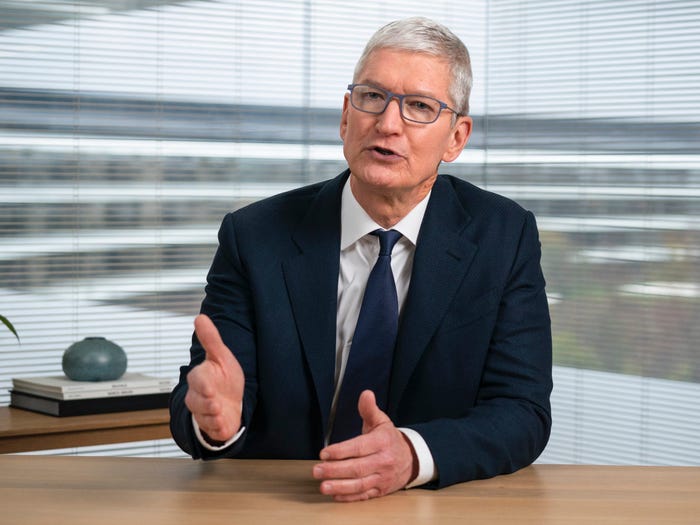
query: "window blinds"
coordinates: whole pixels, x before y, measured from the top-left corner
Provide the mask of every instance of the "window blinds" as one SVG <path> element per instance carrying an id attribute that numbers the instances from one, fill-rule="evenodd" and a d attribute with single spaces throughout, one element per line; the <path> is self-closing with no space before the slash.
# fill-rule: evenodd
<path id="1" fill-rule="evenodd" d="M 538 216 L 553 324 L 555 358 L 554 429 L 542 461 L 698 464 L 700 358 L 697 348 L 700 307 L 699 240 L 700 193 L 698 65 L 700 7 L 690 1 L 551 1 L 402 2 L 137 0 L 0 2 L 0 312 L 16 324 L 22 343 L 0 330 L 0 403 L 7 403 L 11 377 L 59 373 L 61 354 L 73 341 L 100 334 L 125 347 L 131 370 L 174 378 L 187 359 L 192 319 L 197 312 L 222 215 L 257 199 L 336 174 L 345 167 L 337 133 L 342 96 L 365 41 L 381 24 L 400 17 L 426 15 L 448 24 L 471 49 L 475 80 L 471 103 L 476 130 L 461 158 L 441 169 L 518 200 Z M 173 443 L 167 441 L 54 451 L 87 454 L 179 454 Z"/>
<path id="2" fill-rule="evenodd" d="M 696 408 L 700 399 L 700 355 L 698 351 L 700 308 L 699 266 L 700 158 L 697 153 L 700 135 L 700 70 L 694 57 L 699 53 L 700 6 L 693 2 L 599 1 L 565 1 L 529 2 L 497 0 L 488 3 L 486 118 L 487 132 L 485 184 L 512 196 L 538 215 L 553 323 L 555 361 L 554 426 L 551 442 L 541 460 L 559 462 L 700 464 L 697 436 L 700 426 Z"/>

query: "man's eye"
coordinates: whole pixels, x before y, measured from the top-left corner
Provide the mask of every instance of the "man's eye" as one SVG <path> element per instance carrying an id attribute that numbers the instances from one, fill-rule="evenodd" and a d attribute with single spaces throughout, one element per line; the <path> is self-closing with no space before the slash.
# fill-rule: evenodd
<path id="1" fill-rule="evenodd" d="M 430 104 L 424 101 L 420 100 L 411 100 L 407 102 L 409 106 L 413 110 L 421 112 L 426 112 L 430 113 L 435 111 L 434 107 Z"/>
<path id="2" fill-rule="evenodd" d="M 379 92 L 373 91 L 369 91 L 364 93 L 364 98 L 368 100 L 383 100 L 384 98 L 383 94 Z"/>

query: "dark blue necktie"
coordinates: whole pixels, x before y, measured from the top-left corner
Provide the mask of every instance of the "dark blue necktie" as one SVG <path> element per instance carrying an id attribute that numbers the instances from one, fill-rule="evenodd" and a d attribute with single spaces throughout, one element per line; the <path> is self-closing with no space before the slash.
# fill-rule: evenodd
<path id="1" fill-rule="evenodd" d="M 370 233 L 379 237 L 380 249 L 378 258 L 369 276 L 351 346 L 337 401 L 334 425 L 330 438 L 330 444 L 361 435 L 362 423 L 357 407 L 359 396 L 363 390 L 368 389 L 374 391 L 379 409 L 386 410 L 389 381 L 394 348 L 398 330 L 398 305 L 397 294 L 391 266 L 391 251 L 402 234 L 394 230 L 376 230 Z"/>

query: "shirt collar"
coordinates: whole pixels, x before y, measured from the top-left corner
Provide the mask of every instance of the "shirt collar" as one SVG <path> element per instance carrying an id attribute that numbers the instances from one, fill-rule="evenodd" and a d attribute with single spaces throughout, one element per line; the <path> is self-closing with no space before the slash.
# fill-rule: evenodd
<path id="1" fill-rule="evenodd" d="M 381 228 L 366 212 L 356 200 L 351 190 L 348 178 L 343 189 L 341 207 L 341 251 L 350 246 L 364 236 L 377 229 Z M 427 206 L 431 192 L 428 193 L 407 215 L 392 228 L 398 231 L 415 246 L 417 241 L 420 228 Z"/>

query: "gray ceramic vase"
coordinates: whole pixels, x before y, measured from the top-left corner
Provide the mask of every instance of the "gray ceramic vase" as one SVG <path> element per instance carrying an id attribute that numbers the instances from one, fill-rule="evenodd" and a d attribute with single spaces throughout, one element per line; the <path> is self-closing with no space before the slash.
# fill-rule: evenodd
<path id="1" fill-rule="evenodd" d="M 77 381 L 106 381 L 119 379 L 127 369 L 127 355 L 121 347 L 103 337 L 87 337 L 81 341 L 74 343 L 64 352 L 62 360 L 62 367 L 65 374 L 69 379 Z"/>

